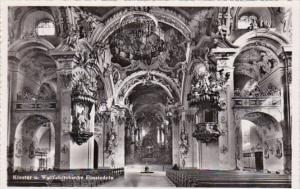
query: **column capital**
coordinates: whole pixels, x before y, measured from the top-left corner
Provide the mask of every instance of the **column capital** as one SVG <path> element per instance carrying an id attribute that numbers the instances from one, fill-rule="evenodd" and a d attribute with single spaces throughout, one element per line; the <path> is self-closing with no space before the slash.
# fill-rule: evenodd
<path id="1" fill-rule="evenodd" d="M 76 53 L 73 51 L 62 51 L 52 50 L 54 51 L 50 51 L 50 55 L 57 61 L 58 68 L 57 68 L 58 70 L 65 69 L 72 69 L 73 67 L 73 61 Z"/>

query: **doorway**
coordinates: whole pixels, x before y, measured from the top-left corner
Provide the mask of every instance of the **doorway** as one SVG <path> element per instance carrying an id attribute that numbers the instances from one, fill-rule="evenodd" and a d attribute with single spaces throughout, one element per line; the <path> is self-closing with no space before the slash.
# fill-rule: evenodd
<path id="1" fill-rule="evenodd" d="M 262 171 L 263 169 L 263 152 L 255 152 L 255 159 L 256 171 Z"/>
<path id="2" fill-rule="evenodd" d="M 96 140 L 94 140 L 94 160 L 93 167 L 94 169 L 98 169 L 98 144 Z"/>

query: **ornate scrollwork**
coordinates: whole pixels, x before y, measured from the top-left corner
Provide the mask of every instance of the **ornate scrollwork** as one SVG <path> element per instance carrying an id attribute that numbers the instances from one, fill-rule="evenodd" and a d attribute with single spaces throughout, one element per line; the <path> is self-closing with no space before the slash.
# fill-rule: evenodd
<path id="1" fill-rule="evenodd" d="M 226 154 L 228 151 L 229 150 L 227 146 L 223 145 L 222 146 L 220 150 L 222 154 Z"/>
<path id="2" fill-rule="evenodd" d="M 220 70 L 215 72 L 212 70 L 216 68 L 209 68 L 208 63 L 199 63 L 195 68 L 195 74 L 192 81 L 192 87 L 191 91 L 188 95 L 188 99 L 190 107 L 191 106 L 201 106 L 207 108 L 215 107 L 216 108 L 220 110 L 224 109 L 224 101 L 220 101 L 220 93 L 225 90 L 226 86 L 226 83 L 229 78 L 229 73 L 227 73 L 223 74 L 224 70 Z"/>
<path id="3" fill-rule="evenodd" d="M 270 84 L 267 88 L 263 89 L 262 89 L 257 86 L 252 90 L 242 90 L 238 89 L 234 90 L 234 96 L 237 97 L 258 97 L 275 96 L 280 96 L 280 90 L 276 87 L 274 85 Z"/>
<path id="4" fill-rule="evenodd" d="M 219 137 L 223 134 L 221 130 L 219 129 L 217 124 L 216 123 L 206 122 L 204 123 L 199 123 L 195 125 L 195 130 L 193 133 L 193 137 L 195 137 L 195 138 L 203 143 L 208 143 L 217 141 Z"/>
<path id="5" fill-rule="evenodd" d="M 37 93 L 32 92 L 32 89 L 25 87 L 21 92 L 17 94 L 17 100 L 32 102 L 39 101 L 56 101 L 56 94 L 47 83 L 43 83 Z"/>
<path id="6" fill-rule="evenodd" d="M 88 140 L 93 134 L 94 133 L 90 132 L 89 124 L 90 118 L 90 113 L 92 104 L 87 102 L 78 101 L 74 101 L 76 102 L 73 102 L 72 111 L 72 130 L 70 133 L 71 136 L 75 142 L 79 145 L 80 145 Z"/>
<path id="7" fill-rule="evenodd" d="M 179 149 L 180 155 L 181 153 L 182 158 L 186 158 L 187 155 L 189 151 L 189 148 L 188 135 L 185 131 L 185 129 L 182 129 L 180 133 Z"/>
<path id="8" fill-rule="evenodd" d="M 22 139 L 19 139 L 16 143 L 15 147 L 15 151 L 16 151 L 15 155 L 17 158 L 21 158 L 23 154 L 23 144 Z"/>
<path id="9" fill-rule="evenodd" d="M 67 89 L 71 88 L 72 80 L 72 75 L 71 73 L 67 74 L 63 73 L 61 75 L 60 73 L 60 78 L 62 85 L 65 89 Z"/>
<path id="10" fill-rule="evenodd" d="M 29 153 L 28 157 L 31 159 L 33 159 L 34 158 L 36 154 L 35 155 L 36 149 L 36 145 L 34 141 L 31 143 L 30 142 L 29 149 Z"/>
<path id="11" fill-rule="evenodd" d="M 110 130 L 106 133 L 106 139 L 104 152 L 105 152 L 107 158 L 112 156 L 115 152 L 114 148 L 115 149 L 117 147 L 118 143 L 117 138 L 117 134 L 112 127 L 108 129 Z"/>
<path id="12" fill-rule="evenodd" d="M 283 149 L 282 144 L 282 143 L 278 138 L 275 143 L 275 156 L 280 159 L 281 158 L 283 153 L 282 152 L 282 147 Z"/>

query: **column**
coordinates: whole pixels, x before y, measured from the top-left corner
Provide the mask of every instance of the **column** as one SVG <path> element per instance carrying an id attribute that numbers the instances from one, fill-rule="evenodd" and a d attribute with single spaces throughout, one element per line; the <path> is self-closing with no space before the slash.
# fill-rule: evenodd
<path id="1" fill-rule="evenodd" d="M 8 166 L 12 166 L 12 168 L 14 167 L 14 163 L 15 143 L 15 136 L 16 128 L 18 124 L 18 119 L 15 119 L 13 112 L 15 108 L 14 106 L 13 108 L 13 101 L 14 103 L 17 99 L 18 85 L 17 87 L 18 75 L 18 68 L 20 61 L 17 57 L 14 56 L 10 57 L 9 55 L 8 64 L 8 92 L 7 96 L 8 100 L 7 121 L 7 143 L 9 150 L 7 155 L 8 161 Z"/>
<path id="2" fill-rule="evenodd" d="M 178 145 L 180 138 L 179 140 L 179 136 L 180 130 L 179 131 L 180 125 L 180 119 L 181 115 L 180 111 L 181 107 L 180 107 L 173 109 L 173 114 L 174 116 L 171 122 L 172 128 L 172 160 L 173 164 L 177 164 L 179 167 L 180 163 L 180 159 L 179 144 Z"/>
<path id="3" fill-rule="evenodd" d="M 196 167 L 195 162 L 196 160 L 194 156 L 197 154 L 197 149 L 195 149 L 197 146 L 198 145 L 194 143 L 195 138 L 191 135 L 193 135 L 193 127 L 196 122 L 196 111 L 198 111 L 194 108 L 185 111 L 185 115 L 186 131 L 188 135 L 189 148 L 189 152 L 186 159 L 186 163 L 185 167 L 189 168 Z"/>
<path id="4" fill-rule="evenodd" d="M 284 65 L 284 72 L 282 80 L 283 86 L 283 97 L 284 103 L 282 103 L 283 105 L 284 118 L 283 135 L 283 140 L 284 164 L 284 171 L 289 172 L 291 172 L 291 162 L 292 150 L 291 133 L 292 129 L 291 124 L 292 124 L 291 119 L 291 106 L 290 99 L 292 92 L 290 91 L 294 89 L 290 88 L 290 86 L 292 80 L 292 51 L 290 47 L 284 47 L 282 52 L 281 55 Z M 295 94 L 298 91 L 294 91 Z"/>
<path id="5" fill-rule="evenodd" d="M 69 134 L 71 130 L 71 97 L 72 89 L 71 85 L 72 71 L 72 65 L 73 55 L 69 53 L 69 56 L 61 54 L 54 54 L 53 56 L 59 64 L 57 75 L 58 79 L 57 80 L 57 119 L 55 131 L 55 169 L 70 169 L 70 152 L 71 138 Z"/>

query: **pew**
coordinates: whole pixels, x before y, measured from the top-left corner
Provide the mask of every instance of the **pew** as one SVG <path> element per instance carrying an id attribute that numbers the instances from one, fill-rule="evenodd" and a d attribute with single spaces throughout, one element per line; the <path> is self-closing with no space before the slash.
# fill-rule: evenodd
<path id="1" fill-rule="evenodd" d="M 188 170 L 178 170 L 180 171 L 172 170 L 167 170 L 166 175 L 177 187 L 267 187 L 271 188 L 278 187 L 285 187 L 283 188 L 291 187 L 291 177 L 288 175 L 283 175 L 263 173 L 254 172 L 234 171 L 210 170 L 201 170 L 192 169 Z"/>
<path id="2" fill-rule="evenodd" d="M 113 179 L 115 179 L 121 176 L 124 176 L 124 168 L 116 168 L 114 169 L 88 169 L 66 170 L 55 170 L 33 171 L 29 171 L 9 173 L 8 176 L 8 186 L 67 186 L 65 187 L 82 186 L 89 187 L 98 186 Z M 19 179 L 25 176 L 35 178 L 33 179 Z M 51 178 L 51 176 L 55 176 L 55 179 Z"/>

